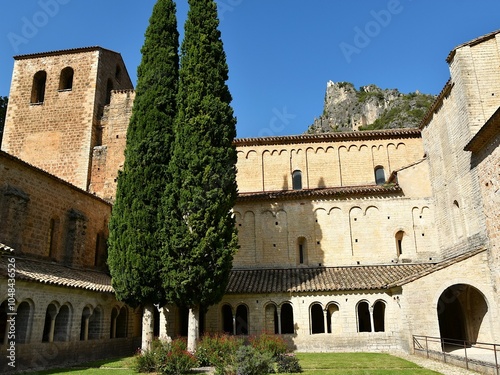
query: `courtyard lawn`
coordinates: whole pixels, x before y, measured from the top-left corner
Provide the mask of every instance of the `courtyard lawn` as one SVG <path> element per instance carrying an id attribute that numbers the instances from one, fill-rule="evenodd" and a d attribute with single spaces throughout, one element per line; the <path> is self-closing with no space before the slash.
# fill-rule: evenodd
<path id="1" fill-rule="evenodd" d="M 439 373 L 423 368 L 413 363 L 388 354 L 368 353 L 297 353 L 296 355 L 299 360 L 305 375 L 338 375 L 342 374 L 357 375 L 398 375 L 411 374 L 424 375 L 439 374 Z"/>
<path id="2" fill-rule="evenodd" d="M 134 357 L 127 357 L 118 359 L 104 360 L 88 363 L 69 368 L 50 370 L 32 373 L 28 375 L 50 375 L 54 374 L 61 375 L 131 375 L 137 375 L 137 372 L 132 369 Z"/>
<path id="3" fill-rule="evenodd" d="M 366 353 L 297 353 L 296 355 L 299 360 L 303 370 L 302 375 L 403 375 L 408 374 L 425 375 L 440 374 L 427 369 L 422 368 L 415 364 L 388 354 Z M 63 375 L 127 375 L 138 374 L 132 369 L 133 357 L 128 358 L 98 361 L 71 368 L 51 370 L 29 374 L 32 375 L 50 375 L 54 374 Z"/>

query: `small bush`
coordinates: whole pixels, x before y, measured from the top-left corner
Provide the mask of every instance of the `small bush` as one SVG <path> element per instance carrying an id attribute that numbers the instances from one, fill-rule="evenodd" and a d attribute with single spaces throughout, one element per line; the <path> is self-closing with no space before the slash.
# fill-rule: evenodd
<path id="1" fill-rule="evenodd" d="M 236 371 L 236 375 L 265 375 L 269 373 L 271 368 L 272 360 L 272 355 L 269 353 L 262 353 L 253 347 L 242 345 L 238 350 L 236 354 L 236 364 L 237 362 Z"/>
<path id="2" fill-rule="evenodd" d="M 258 352 L 263 353 L 270 353 L 274 357 L 278 356 L 279 354 L 283 354 L 287 352 L 287 346 L 284 340 L 280 336 L 270 335 L 265 333 L 258 336 L 252 337 L 250 339 L 250 343 L 253 348 L 257 349 Z"/>
<path id="3" fill-rule="evenodd" d="M 134 362 L 132 366 L 133 369 L 138 372 L 144 373 L 155 372 L 156 370 L 156 363 L 155 356 L 153 351 L 146 351 L 146 352 L 138 354 L 135 358 Z"/>
<path id="4" fill-rule="evenodd" d="M 298 373 L 303 372 L 298 359 L 293 353 L 288 353 L 286 354 L 279 354 L 276 359 L 276 369 L 278 373 Z"/>
<path id="5" fill-rule="evenodd" d="M 198 365 L 197 359 L 190 353 L 186 349 L 186 341 L 181 339 L 177 339 L 169 343 L 163 342 L 158 340 L 154 341 L 151 350 L 143 352 L 136 358 L 134 369 L 139 372 L 157 372 L 162 374 L 175 375 L 179 375 L 190 371 L 190 370 Z"/>
<path id="6" fill-rule="evenodd" d="M 204 335 L 197 346 L 196 356 L 201 366 L 213 366 L 216 368 L 216 372 L 221 375 L 232 373 L 236 362 L 236 353 L 239 347 L 243 345 L 243 340 L 233 336 L 216 334 L 216 335 Z"/>

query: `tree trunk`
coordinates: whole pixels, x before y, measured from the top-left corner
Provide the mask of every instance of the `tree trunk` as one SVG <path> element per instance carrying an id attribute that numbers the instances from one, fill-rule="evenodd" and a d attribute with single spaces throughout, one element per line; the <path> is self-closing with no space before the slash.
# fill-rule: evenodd
<path id="1" fill-rule="evenodd" d="M 142 352 L 151 350 L 153 338 L 154 338 L 154 310 L 155 308 L 153 304 L 146 304 L 144 308 L 142 320 L 142 343 L 141 348 Z"/>
<path id="2" fill-rule="evenodd" d="M 200 310 L 198 305 L 189 309 L 188 328 L 188 334 L 187 349 L 190 353 L 194 353 L 196 349 L 196 345 L 198 338 L 199 314 Z"/>

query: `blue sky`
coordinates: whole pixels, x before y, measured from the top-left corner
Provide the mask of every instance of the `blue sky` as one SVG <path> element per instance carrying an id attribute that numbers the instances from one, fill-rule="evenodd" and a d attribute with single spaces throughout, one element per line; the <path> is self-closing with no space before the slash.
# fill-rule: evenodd
<path id="1" fill-rule="evenodd" d="M 233 107 L 238 120 L 237 131 L 239 137 L 300 134 L 322 113 L 326 85 L 329 80 L 351 82 L 357 87 L 374 83 L 383 88 L 396 88 L 405 93 L 418 90 L 424 93 L 438 94 L 448 79 L 449 73 L 445 59 L 449 52 L 458 45 L 500 28 L 500 1 L 495 0 L 270 0 L 218 0 L 220 25 L 230 72 L 229 86 L 233 97 Z M 8 96 L 14 55 L 98 45 L 121 53 L 134 84 L 145 32 L 155 0 L 5 0 L 0 17 L 0 96 Z M 188 11 L 187 0 L 177 0 L 179 30 L 182 38 L 184 22 Z"/>

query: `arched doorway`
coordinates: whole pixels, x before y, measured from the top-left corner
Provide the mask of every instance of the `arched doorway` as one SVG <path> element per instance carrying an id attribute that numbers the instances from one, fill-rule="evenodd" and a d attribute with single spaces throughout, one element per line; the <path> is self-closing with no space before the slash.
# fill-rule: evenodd
<path id="1" fill-rule="evenodd" d="M 440 335 L 444 343 L 455 343 L 464 341 L 470 344 L 477 342 L 481 332 L 481 328 L 484 319 L 488 311 L 488 306 L 483 295 L 478 289 L 466 284 L 456 284 L 447 288 L 441 295 L 438 301 L 437 310 L 439 323 Z M 487 337 L 478 341 L 488 341 Z"/>

